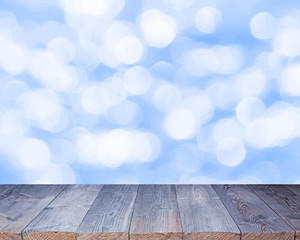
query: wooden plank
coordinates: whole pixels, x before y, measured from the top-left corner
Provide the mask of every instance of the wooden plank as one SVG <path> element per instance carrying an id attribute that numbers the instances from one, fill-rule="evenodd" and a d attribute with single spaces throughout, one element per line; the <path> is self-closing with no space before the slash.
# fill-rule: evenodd
<path id="1" fill-rule="evenodd" d="M 299 196 L 285 187 L 280 185 L 249 185 L 250 188 L 267 204 L 282 218 L 295 230 L 296 234 L 296 239 L 300 239 L 300 196 Z"/>
<path id="2" fill-rule="evenodd" d="M 20 185 L 14 188 L 13 188 L 6 194 L 2 195 L 0 202 L 0 240 L 21 240 L 21 232 L 53 199 L 61 192 L 65 185 Z"/>
<path id="3" fill-rule="evenodd" d="M 81 222 L 103 186 L 104 185 L 68 185 L 24 230 L 22 234 L 24 240 L 76 240 L 76 232 Z"/>
<path id="4" fill-rule="evenodd" d="M 174 185 L 140 185 L 139 187 L 130 228 L 130 240 L 182 240 L 182 231 L 178 206 L 176 198 L 175 187 Z"/>
<path id="5" fill-rule="evenodd" d="M 241 231 L 242 239 L 249 240 L 294 240 L 294 231 L 266 204 L 250 189 L 244 185 L 213 185 L 213 187 L 220 197 L 223 203 L 235 221 Z"/>
<path id="6" fill-rule="evenodd" d="M 19 185 L 5 184 L 0 184 L 0 200 L 7 197 L 7 195 L 10 195 L 11 194 L 13 189 L 17 187 Z"/>
<path id="7" fill-rule="evenodd" d="M 206 239 L 229 240 L 240 240 L 240 231 L 221 201 L 219 197 L 213 189 L 211 185 L 176 185 L 176 191 L 183 231 L 183 239 L 187 240 Z"/>
<path id="8" fill-rule="evenodd" d="M 80 240 L 103 240 L 128 240 L 129 229 L 130 225 L 130 221 L 132 216 L 134 204 L 137 193 L 138 185 L 105 185 L 99 194 L 85 217 L 82 222 L 77 232 L 77 239 Z"/>
<path id="9" fill-rule="evenodd" d="M 138 188 L 138 185 L 136 184 L 106 184 L 101 190 L 101 192 L 110 192 L 108 193 L 117 192 L 125 192 L 123 193 L 129 192 L 127 193 L 137 192 Z"/>
<path id="10" fill-rule="evenodd" d="M 287 188 L 291 191 L 295 193 L 296 195 L 300 196 L 300 185 L 298 184 L 290 184 L 286 185 L 282 185 Z"/>

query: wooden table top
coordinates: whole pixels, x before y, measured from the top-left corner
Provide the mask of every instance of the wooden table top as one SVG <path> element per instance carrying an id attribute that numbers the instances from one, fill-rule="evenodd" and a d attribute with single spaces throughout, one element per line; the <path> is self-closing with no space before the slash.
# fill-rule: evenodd
<path id="1" fill-rule="evenodd" d="M 285 240 L 300 239 L 300 185 L 0 185 L 0 240 L 36 240 L 98 240 L 102 239 L 113 240 L 171 240 L 175 239 L 234 240 L 242 239 L 249 240 Z"/>

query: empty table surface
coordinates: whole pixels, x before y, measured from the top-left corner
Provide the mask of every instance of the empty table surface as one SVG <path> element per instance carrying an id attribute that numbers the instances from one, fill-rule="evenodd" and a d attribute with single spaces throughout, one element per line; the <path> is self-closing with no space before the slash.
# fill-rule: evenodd
<path id="1" fill-rule="evenodd" d="M 285 240 L 300 239 L 300 185 L 198 185 L 156 184 L 138 185 L 9 185 L 0 185 L 0 240 L 72 240 L 81 239 L 98 240 L 102 239 L 113 240 L 169 240 L 177 239 L 232 240 L 238 239 L 253 240 Z"/>

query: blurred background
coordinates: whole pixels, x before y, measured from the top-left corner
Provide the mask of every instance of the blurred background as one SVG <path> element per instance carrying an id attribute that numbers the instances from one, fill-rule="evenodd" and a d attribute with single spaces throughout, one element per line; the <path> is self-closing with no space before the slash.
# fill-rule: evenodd
<path id="1" fill-rule="evenodd" d="M 0 183 L 300 183 L 300 2 L 296 0 L 281 1 L 277 0 L 126 0 L 1 0 L 0 7 Z"/>

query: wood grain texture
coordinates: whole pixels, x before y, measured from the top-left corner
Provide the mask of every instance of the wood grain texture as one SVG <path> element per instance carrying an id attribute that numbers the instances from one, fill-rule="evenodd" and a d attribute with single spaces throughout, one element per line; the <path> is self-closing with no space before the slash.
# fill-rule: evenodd
<path id="1" fill-rule="evenodd" d="M 189 240 L 206 239 L 226 240 L 224 239 L 236 240 L 240 240 L 240 231 L 213 188 L 209 185 L 176 185 L 176 191 L 178 203 L 184 235 L 184 239 Z"/>
<path id="2" fill-rule="evenodd" d="M 261 240 L 292 240 L 296 236 L 299 240 L 300 218 L 300 185 L 178 185 L 54 185 L 0 185 L 0 240 L 118 240 L 172 240 L 176 239 L 195 240 L 223 240 L 232 239 Z"/>
<path id="3" fill-rule="evenodd" d="M 296 239 L 300 239 L 300 196 L 299 196 L 285 187 L 280 185 L 249 185 L 250 188 L 268 205 L 295 230 L 296 234 Z"/>
<path id="4" fill-rule="evenodd" d="M 13 189 L 17 187 L 19 185 L 4 184 L 0 184 L 0 200 L 7 197 L 7 195 L 10 195 L 11 194 Z"/>
<path id="5" fill-rule="evenodd" d="M 68 185 L 23 231 L 22 235 L 24 240 L 76 240 L 76 232 L 81 222 L 103 186 L 104 185 Z"/>
<path id="6" fill-rule="evenodd" d="M 20 185 L 12 189 L 5 194 L 1 196 L 0 203 L 0 240 L 12 240 L 21 239 L 21 233 L 24 228 L 47 206 L 63 189 L 66 185 Z"/>
<path id="7" fill-rule="evenodd" d="M 291 191 L 295 193 L 296 195 L 300 196 L 300 185 L 298 184 L 291 184 L 287 185 L 282 185 L 287 188 Z"/>
<path id="8" fill-rule="evenodd" d="M 213 185 L 213 187 L 220 197 L 223 203 L 235 221 L 241 231 L 242 239 L 249 240 L 294 240 L 294 231 L 267 205 L 254 193 L 251 189 L 244 185 Z"/>
<path id="9" fill-rule="evenodd" d="M 175 187 L 174 185 L 140 185 L 139 187 L 130 228 L 130 240 L 177 240 L 182 239 L 182 231 L 178 206 L 176 198 Z"/>
<path id="10" fill-rule="evenodd" d="M 128 240 L 129 228 L 131 219 L 133 211 L 134 204 L 136 197 L 137 193 L 138 185 L 105 185 L 102 189 L 91 207 L 88 212 L 77 231 L 77 240 Z"/>

